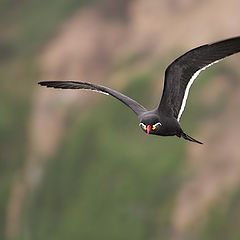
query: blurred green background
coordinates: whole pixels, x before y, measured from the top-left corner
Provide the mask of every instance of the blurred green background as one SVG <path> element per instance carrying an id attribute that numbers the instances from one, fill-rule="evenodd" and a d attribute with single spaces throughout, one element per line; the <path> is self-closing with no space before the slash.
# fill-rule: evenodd
<path id="1" fill-rule="evenodd" d="M 187 107 L 182 118 L 182 125 L 186 132 L 205 143 L 201 146 L 176 138 L 147 136 L 141 131 L 132 112 L 114 99 L 93 93 L 76 91 L 62 91 L 40 88 L 36 83 L 42 79 L 76 79 L 99 83 L 112 87 L 132 97 L 148 107 L 158 105 L 163 85 L 164 70 L 170 62 L 185 51 L 202 44 L 240 35 L 240 2 L 236 0 L 221 1 L 173 0 L 125 0 L 11 1 L 1 0 L 0 5 L 0 84 L 0 239 L 13 240 L 53 240 L 78 239 L 131 240 L 160 239 L 181 240 L 240 239 L 240 152 L 239 148 L 240 90 L 240 57 L 236 55 L 212 67 L 200 75 L 192 88 Z"/>

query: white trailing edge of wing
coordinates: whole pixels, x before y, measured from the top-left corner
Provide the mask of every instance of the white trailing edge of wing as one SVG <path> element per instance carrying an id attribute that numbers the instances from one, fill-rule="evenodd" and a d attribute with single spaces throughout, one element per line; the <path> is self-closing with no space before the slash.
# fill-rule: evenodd
<path id="1" fill-rule="evenodd" d="M 202 71 L 203 71 L 214 64 L 222 60 L 222 59 L 215 61 L 200 69 L 196 72 L 193 75 L 188 83 L 186 88 L 185 91 L 184 96 L 180 110 L 178 116 L 177 120 L 178 120 L 179 123 L 182 114 L 185 108 L 186 103 L 188 96 L 190 88 L 194 81 Z"/>

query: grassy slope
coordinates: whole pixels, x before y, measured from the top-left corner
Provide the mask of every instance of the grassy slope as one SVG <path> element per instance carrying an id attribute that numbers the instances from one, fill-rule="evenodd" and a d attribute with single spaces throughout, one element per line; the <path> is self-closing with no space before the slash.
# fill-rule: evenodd
<path id="1" fill-rule="evenodd" d="M 171 211 L 181 179 L 181 172 L 184 161 L 185 144 L 175 139 L 148 137 L 143 135 L 136 125 L 136 120 L 132 114 L 118 103 L 106 100 L 90 110 L 83 120 L 76 120 L 68 136 L 64 141 L 56 157 L 50 163 L 43 183 L 39 190 L 29 199 L 28 210 L 23 223 L 23 239 L 48 239 L 140 239 L 163 238 L 168 239 Z M 36 82 L 32 79 L 38 79 L 35 60 L 42 45 L 74 10 L 81 5 L 83 1 L 71 0 L 67 1 L 40 1 L 10 2 L 5 0 L 0 3 L 1 22 L 0 27 L 3 36 L 0 40 L 1 60 L 0 117 L 0 143 L 1 147 L 0 176 L 0 239 L 4 239 L 4 233 L 5 215 L 9 192 L 14 175 L 23 164 L 27 142 L 26 135 L 31 104 L 31 91 Z M 218 203 L 212 211 L 208 222 L 199 235 L 199 239 L 239 239 L 239 230 L 236 218 L 239 207 L 239 194 L 235 193 L 227 203 Z M 146 82 L 152 80 L 147 75 L 137 77 L 134 87 L 142 90 L 137 93 L 133 90 L 133 85 L 125 89 L 138 99 L 142 98 L 144 91 L 146 100 L 151 89 L 145 92 Z M 192 101 L 189 110 L 184 117 L 184 125 L 188 126 L 189 132 L 196 127 L 192 124 L 199 117 L 188 113 L 200 105 Z M 94 119 L 94 113 L 99 112 L 99 108 L 103 111 L 98 119 Z M 20 82 L 23 88 L 16 88 Z"/>

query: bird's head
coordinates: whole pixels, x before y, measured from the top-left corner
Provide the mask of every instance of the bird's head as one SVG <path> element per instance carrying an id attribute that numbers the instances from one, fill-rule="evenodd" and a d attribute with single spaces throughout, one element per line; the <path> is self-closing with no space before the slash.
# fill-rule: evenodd
<path id="1" fill-rule="evenodd" d="M 159 130 L 162 125 L 158 117 L 157 116 L 153 116 L 149 115 L 151 116 L 147 116 L 143 118 L 142 118 L 139 125 L 142 129 L 144 131 L 148 134 L 156 134 Z"/>

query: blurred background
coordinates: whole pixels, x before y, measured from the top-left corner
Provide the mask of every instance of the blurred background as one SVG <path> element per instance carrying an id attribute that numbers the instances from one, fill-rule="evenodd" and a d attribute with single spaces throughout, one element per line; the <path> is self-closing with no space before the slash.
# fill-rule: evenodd
<path id="1" fill-rule="evenodd" d="M 77 79 L 105 85 L 127 94 L 147 107 L 155 107 L 159 102 L 163 85 L 164 70 L 171 61 L 183 53 L 202 44 L 240 35 L 240 0 L 177 0 L 75 0 L 31 1 L 1 0 L 0 5 L 0 84 L 0 239 L 13 240 L 53 240 L 78 239 L 91 240 L 95 239 L 114 240 L 155 240 L 160 239 L 181 240 L 240 239 L 240 125 L 240 55 L 233 56 L 212 67 L 200 75 L 192 88 L 187 106 L 182 118 L 182 127 L 192 136 L 204 142 L 203 147 L 177 138 L 147 136 L 139 129 L 136 117 L 131 111 L 110 97 L 89 92 L 54 90 L 39 87 L 36 83 L 43 79 Z"/>

